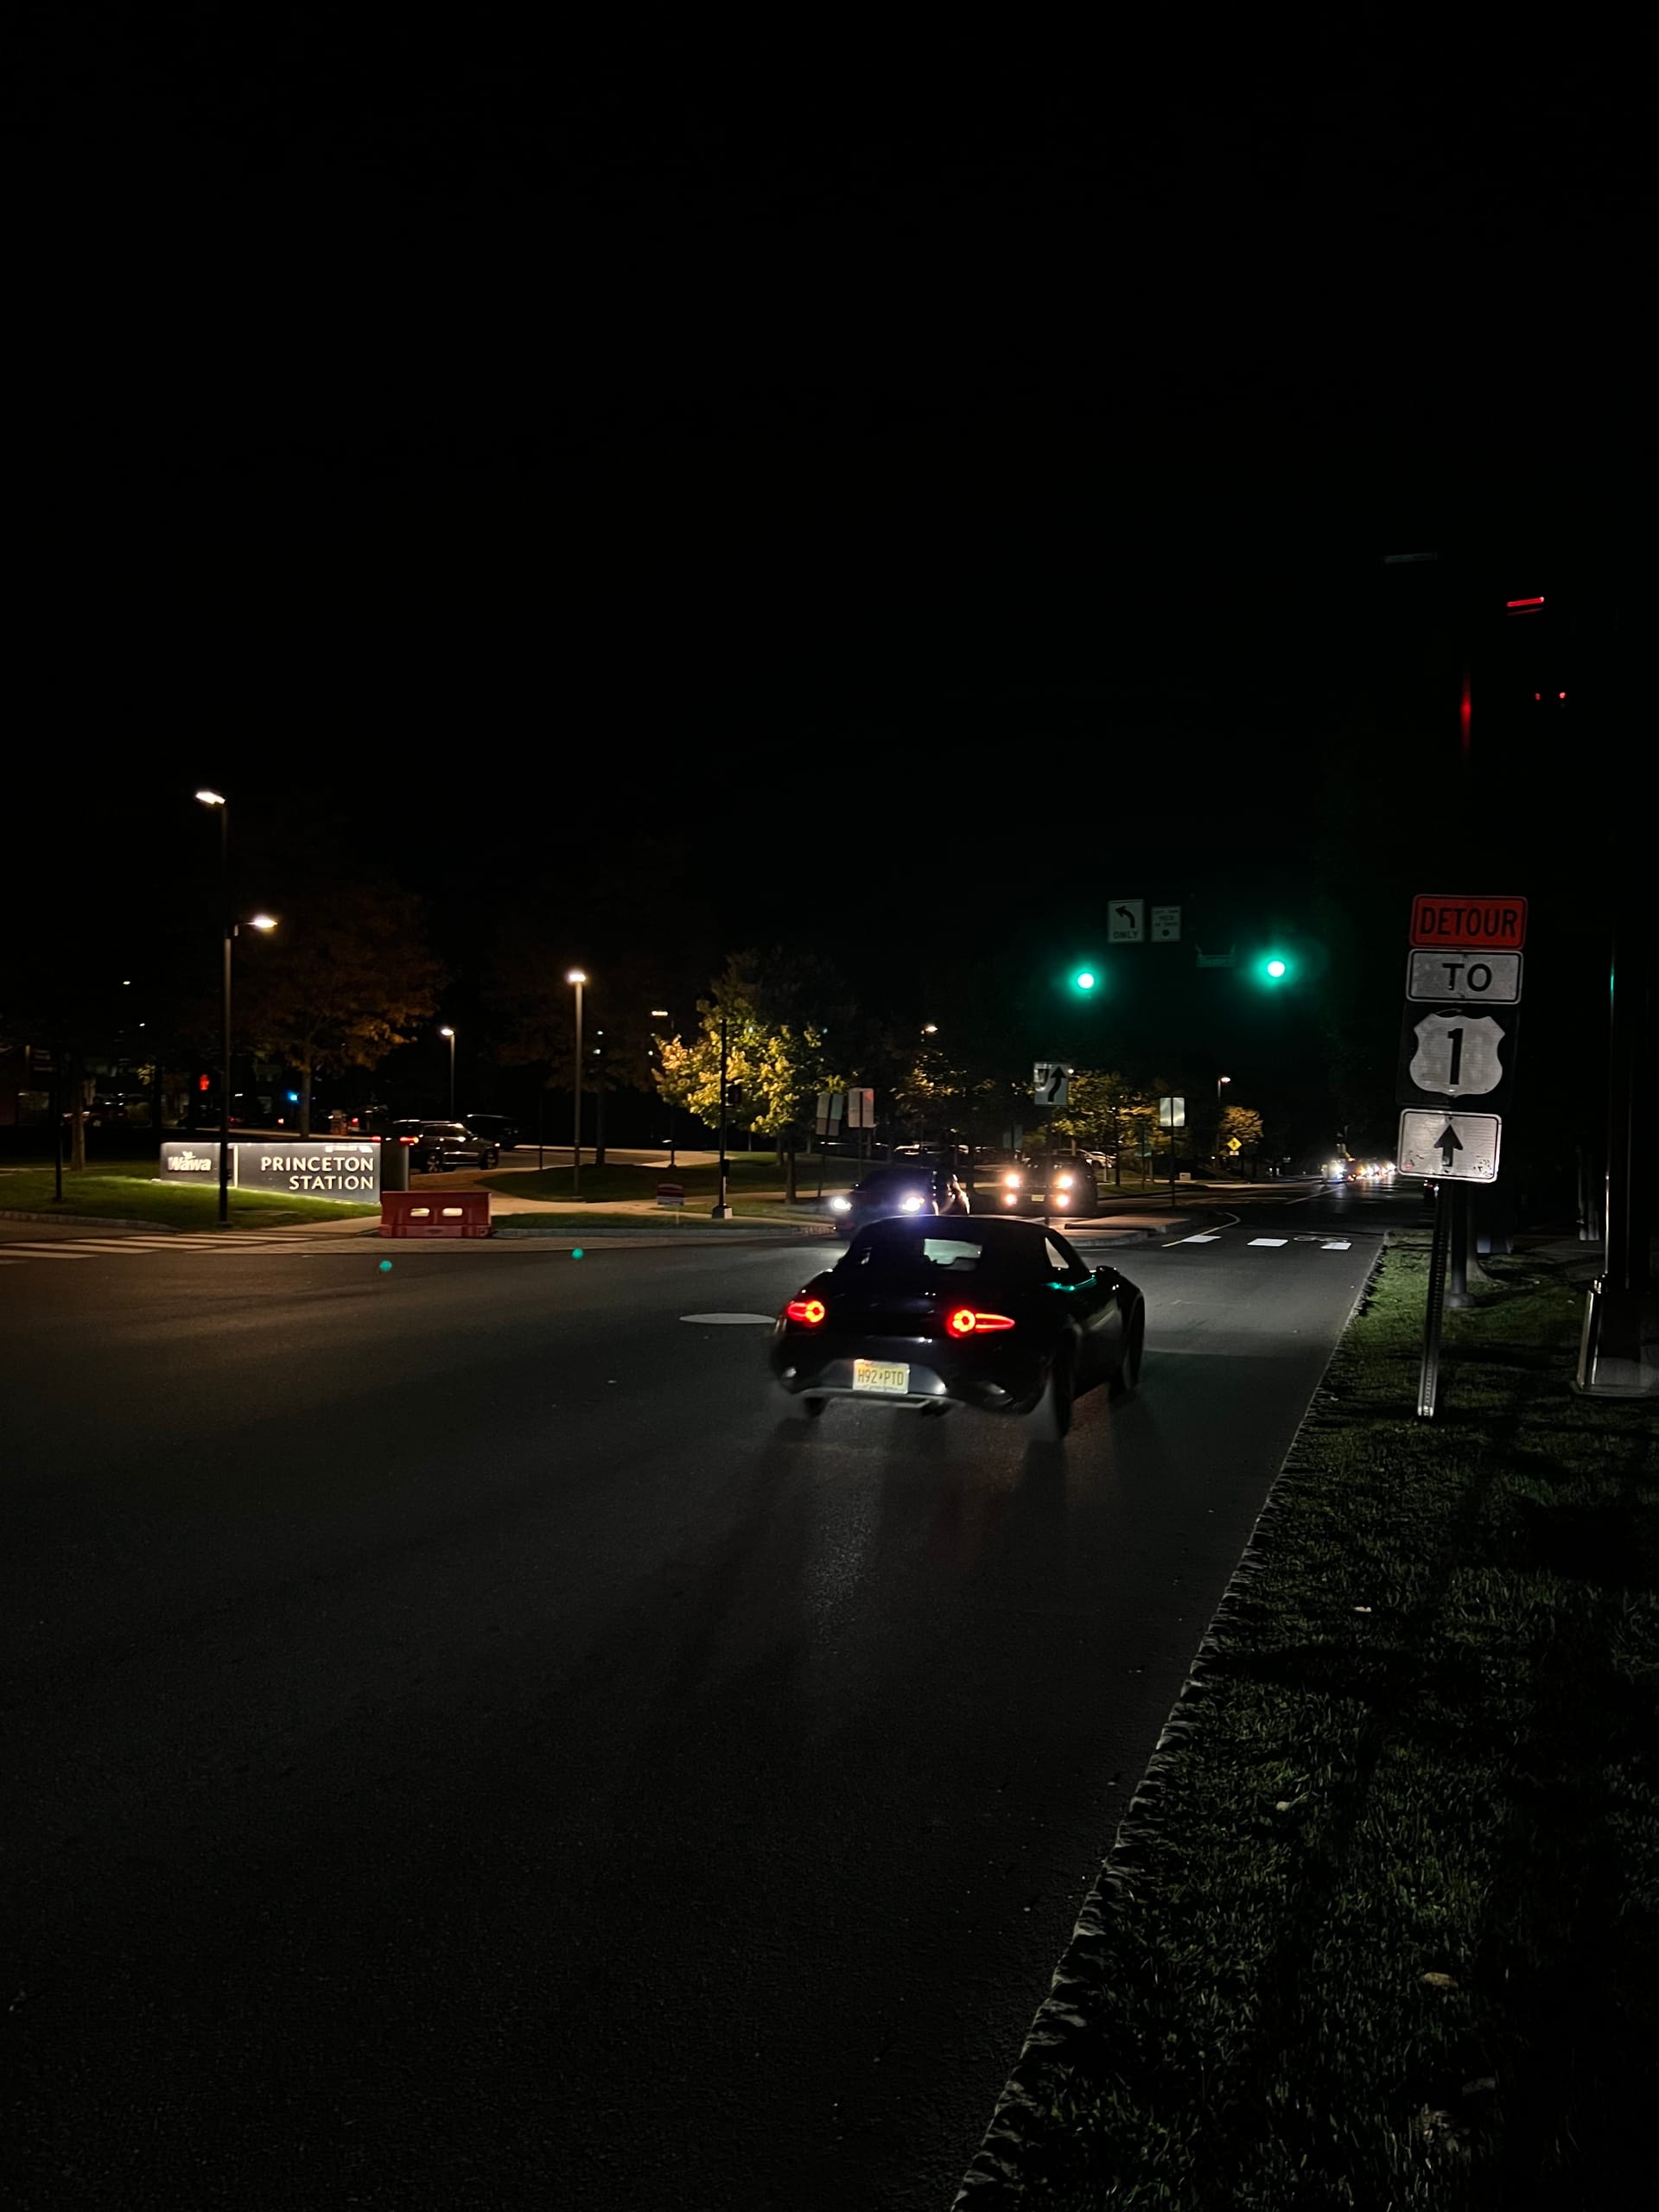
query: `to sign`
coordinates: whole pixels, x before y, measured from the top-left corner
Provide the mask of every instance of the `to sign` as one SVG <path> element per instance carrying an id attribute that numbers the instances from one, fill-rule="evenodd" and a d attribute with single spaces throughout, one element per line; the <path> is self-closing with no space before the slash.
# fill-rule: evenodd
<path id="1" fill-rule="evenodd" d="M 1488 1183 L 1497 1179 L 1502 1122 L 1498 1116 L 1408 1109 L 1402 1113 L 1395 1163 L 1400 1172 L 1441 1179 Z"/>
<path id="2" fill-rule="evenodd" d="M 1069 1099 L 1069 1078 L 1073 1070 L 1068 1064 L 1037 1063 L 1033 1065 L 1033 1095 L 1036 1104 L 1064 1109 Z"/>
<path id="3" fill-rule="evenodd" d="M 1516 1004 L 1521 998 L 1522 957 L 1518 953 L 1467 954 L 1463 952 L 1415 950 L 1409 954 L 1406 996 L 1414 1002 L 1478 1001 L 1491 1004 Z"/>
<path id="4" fill-rule="evenodd" d="M 1418 893 L 1413 901 L 1410 942 L 1415 947 L 1520 951 L 1524 945 L 1528 903 L 1526 898 Z"/>

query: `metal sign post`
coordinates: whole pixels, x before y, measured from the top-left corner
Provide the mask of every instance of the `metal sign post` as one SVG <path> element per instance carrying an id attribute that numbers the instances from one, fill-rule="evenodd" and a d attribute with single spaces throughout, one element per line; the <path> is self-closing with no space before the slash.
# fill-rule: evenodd
<path id="1" fill-rule="evenodd" d="M 1521 895 L 1418 894 L 1412 903 L 1405 997 L 1396 1082 L 1396 1102 L 1402 1109 L 1395 1155 L 1399 1170 L 1431 1178 L 1440 1185 L 1431 1252 L 1417 1415 L 1427 1421 L 1436 1416 L 1444 1308 L 1472 1305 L 1467 1288 L 1470 1184 L 1496 1182 L 1503 1125 L 1514 1079 L 1528 903 Z"/>
<path id="2" fill-rule="evenodd" d="M 1450 1203 L 1437 1204 L 1429 1271 L 1424 1338 L 1416 1409 L 1418 1419 L 1431 1420 L 1436 1418 L 1443 1319 L 1444 1292 L 1452 1228 Z M 1449 1202 L 1450 1192 L 1442 1195 Z"/>

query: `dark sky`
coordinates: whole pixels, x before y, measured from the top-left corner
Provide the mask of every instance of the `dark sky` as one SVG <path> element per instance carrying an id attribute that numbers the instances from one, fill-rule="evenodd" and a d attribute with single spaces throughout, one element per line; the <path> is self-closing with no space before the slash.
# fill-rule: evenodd
<path id="1" fill-rule="evenodd" d="M 1213 874 L 1267 868 L 1314 831 L 1353 702 L 1400 672 L 1378 625 L 1383 550 L 1478 546 L 1493 575 L 1620 568 L 1630 488 L 1649 459 L 1632 378 L 1652 195 L 1642 143 L 1621 105 L 1622 58 L 1349 39 L 900 33 L 876 22 L 712 38 L 703 21 L 599 35 L 413 17 L 372 38 L 306 9 L 249 20 L 200 9 L 38 20 L 20 77 L 28 251 L 16 283 L 29 402 L 17 417 L 29 761 L 13 785 L 69 802 L 83 876 L 189 868 L 199 778 L 232 782 L 243 810 L 327 807 L 437 899 L 450 927 L 532 881 L 579 917 L 595 877 L 661 907 L 673 848 L 728 938 L 812 931 L 879 946 L 908 913 L 906 872 L 860 861 L 836 829 L 863 810 L 897 833 L 966 823 L 1001 839 L 1014 903 L 1039 900 L 1080 837 L 1048 832 L 1063 796 L 1021 819 L 1008 794 L 1095 788 L 1094 813 Z M 1386 779 L 1443 742 L 1427 713 L 1364 771 Z"/>

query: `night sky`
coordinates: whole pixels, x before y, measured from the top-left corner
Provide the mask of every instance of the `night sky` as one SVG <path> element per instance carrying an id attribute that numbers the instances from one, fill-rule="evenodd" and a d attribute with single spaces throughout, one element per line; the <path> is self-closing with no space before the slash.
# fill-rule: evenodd
<path id="1" fill-rule="evenodd" d="M 1485 593 L 1570 585 L 1580 662 L 1604 671 L 1641 616 L 1639 500 L 1652 455 L 1635 378 L 1653 194 L 1619 60 L 1384 38 L 918 34 L 880 23 L 710 36 L 705 23 L 546 35 L 410 17 L 381 38 L 302 9 L 251 25 L 207 10 L 38 19 L 21 71 L 26 251 L 16 283 L 28 403 L 15 415 L 24 734 L 8 786 L 32 833 L 10 842 L 35 912 L 89 912 L 118 887 L 130 932 L 205 868 L 198 781 L 232 789 L 256 851 L 325 819 L 428 896 L 448 956 L 475 963 L 507 906 L 530 896 L 598 963 L 601 925 L 647 944 L 809 940 L 901 1000 L 952 931 L 1038 929 L 1051 903 L 1135 892 L 1212 901 L 1216 927 L 1314 922 L 1314 895 L 1393 898 L 1398 873 L 1451 842 L 1441 797 L 1456 768 L 1444 587 L 1380 565 L 1383 552 L 1443 549 Z M 1529 868 L 1560 835 L 1562 760 L 1630 742 L 1611 712 L 1573 737 L 1511 722 L 1489 803 Z"/>

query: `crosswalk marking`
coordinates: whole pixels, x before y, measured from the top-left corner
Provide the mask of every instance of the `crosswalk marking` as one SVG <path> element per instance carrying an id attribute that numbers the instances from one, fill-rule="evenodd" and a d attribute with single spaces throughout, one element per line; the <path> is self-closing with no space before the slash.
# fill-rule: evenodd
<path id="1" fill-rule="evenodd" d="M 1285 1245 L 1289 1240 L 1281 1237 L 1258 1237 L 1249 1240 L 1252 1247 L 1280 1247 Z"/>

